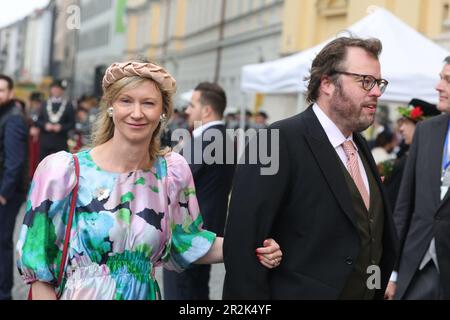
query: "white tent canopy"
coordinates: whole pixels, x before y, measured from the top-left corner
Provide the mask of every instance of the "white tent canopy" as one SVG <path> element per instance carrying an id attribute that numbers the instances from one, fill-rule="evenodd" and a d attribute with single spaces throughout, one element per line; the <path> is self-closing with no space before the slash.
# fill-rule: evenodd
<path id="1" fill-rule="evenodd" d="M 382 76 L 389 81 L 388 88 L 382 97 L 383 101 L 402 102 L 407 102 L 413 97 L 436 103 L 437 99 L 437 94 L 434 88 L 438 80 L 438 75 L 443 65 L 443 61 L 450 53 L 419 33 L 385 9 L 380 8 L 347 29 L 351 35 L 365 38 L 374 37 L 380 39 L 383 45 L 383 50 L 380 57 Z M 308 76 L 311 63 L 317 54 L 332 38 L 314 47 L 293 55 L 273 61 L 260 64 L 248 65 L 242 68 L 241 87 L 244 92 L 255 92 L 269 94 L 296 93 L 302 93 L 306 91 L 306 83 L 303 79 Z"/>

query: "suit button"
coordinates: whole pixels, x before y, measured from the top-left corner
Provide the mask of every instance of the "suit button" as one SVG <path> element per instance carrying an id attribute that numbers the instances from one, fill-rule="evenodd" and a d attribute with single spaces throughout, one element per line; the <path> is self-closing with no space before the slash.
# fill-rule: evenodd
<path id="1" fill-rule="evenodd" d="M 346 260 L 346 264 L 348 265 L 352 265 L 353 263 L 353 259 L 350 257 L 349 256 Z"/>
<path id="2" fill-rule="evenodd" d="M 435 220 L 436 219 L 437 220 L 441 220 L 441 217 L 440 216 L 436 216 Z"/>

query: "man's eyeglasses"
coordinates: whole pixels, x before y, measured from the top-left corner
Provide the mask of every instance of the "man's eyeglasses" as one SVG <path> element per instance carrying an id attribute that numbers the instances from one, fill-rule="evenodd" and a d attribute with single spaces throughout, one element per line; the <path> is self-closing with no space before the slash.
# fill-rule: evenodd
<path id="1" fill-rule="evenodd" d="M 370 75 L 359 74 L 355 73 L 340 71 L 335 71 L 331 74 L 342 74 L 361 78 L 357 81 L 361 83 L 364 90 L 369 91 L 377 84 L 379 88 L 381 93 L 383 94 L 388 84 L 388 81 L 384 79 L 377 79 L 374 77 Z"/>

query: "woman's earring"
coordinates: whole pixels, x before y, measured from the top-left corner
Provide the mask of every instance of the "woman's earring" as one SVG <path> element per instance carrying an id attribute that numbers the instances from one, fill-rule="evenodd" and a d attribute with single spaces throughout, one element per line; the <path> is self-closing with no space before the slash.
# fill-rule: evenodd
<path id="1" fill-rule="evenodd" d="M 113 117 L 113 108 L 111 107 L 110 106 L 107 110 L 107 112 L 109 116 L 109 117 Z"/>
<path id="2" fill-rule="evenodd" d="M 164 123 L 165 121 L 166 123 L 167 118 L 166 114 L 161 114 L 160 118 L 160 122 Z"/>

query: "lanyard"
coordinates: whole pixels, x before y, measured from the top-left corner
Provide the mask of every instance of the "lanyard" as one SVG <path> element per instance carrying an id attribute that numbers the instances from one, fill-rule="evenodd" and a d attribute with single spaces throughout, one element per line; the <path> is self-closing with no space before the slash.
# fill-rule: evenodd
<path id="1" fill-rule="evenodd" d="M 442 179 L 445 175 L 446 170 L 450 167 L 450 160 L 448 154 L 449 137 L 450 129 L 450 121 L 449 123 L 448 130 L 447 130 L 445 143 L 444 147 L 444 151 L 442 167 Z"/>

